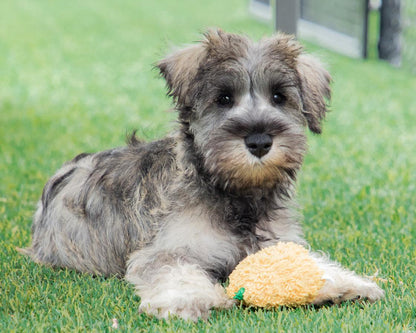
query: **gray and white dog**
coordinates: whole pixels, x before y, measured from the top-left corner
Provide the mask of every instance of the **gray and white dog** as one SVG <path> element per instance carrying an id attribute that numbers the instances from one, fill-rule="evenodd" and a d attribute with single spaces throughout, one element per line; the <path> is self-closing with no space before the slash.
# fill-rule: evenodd
<path id="1" fill-rule="evenodd" d="M 330 76 L 317 60 L 303 53 L 300 45 L 292 37 L 280 34 L 254 42 L 244 36 L 213 30 L 208 32 L 200 43 L 174 52 L 158 63 L 161 74 L 165 79 L 179 115 L 179 130 L 172 135 L 154 142 L 144 143 L 132 136 L 127 146 L 93 154 L 81 154 L 63 166 L 46 184 L 35 215 L 32 229 L 33 245 L 25 251 L 36 262 L 59 267 L 66 267 L 93 274 L 122 276 L 134 285 L 141 300 L 140 311 L 162 318 L 172 315 L 188 319 L 207 318 L 212 308 L 228 308 L 234 303 L 226 297 L 221 284 L 237 264 L 247 255 L 280 241 L 290 241 L 305 244 L 293 200 L 295 180 L 306 150 L 305 126 L 315 133 L 321 133 L 321 122 L 326 112 L 326 102 L 330 95 Z M 375 283 L 346 270 L 315 253 L 314 258 L 325 273 L 326 283 L 315 300 L 316 304 L 362 298 L 373 302 L 383 297 L 384 293 Z"/>

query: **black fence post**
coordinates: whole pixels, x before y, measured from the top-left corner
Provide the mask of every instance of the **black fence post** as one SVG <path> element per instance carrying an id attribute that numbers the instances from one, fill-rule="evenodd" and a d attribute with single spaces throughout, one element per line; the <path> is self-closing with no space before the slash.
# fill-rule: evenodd
<path id="1" fill-rule="evenodd" d="M 401 35 L 402 28 L 401 19 L 401 0 L 382 0 L 382 5 L 380 11 L 380 34 L 378 46 L 379 58 L 387 61 L 396 66 L 401 66 L 401 52 L 402 48 Z"/>

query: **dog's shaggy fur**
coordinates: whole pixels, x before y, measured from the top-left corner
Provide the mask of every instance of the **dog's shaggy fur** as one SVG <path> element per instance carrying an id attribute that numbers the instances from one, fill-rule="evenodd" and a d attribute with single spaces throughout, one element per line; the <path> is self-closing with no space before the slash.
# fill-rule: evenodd
<path id="1" fill-rule="evenodd" d="M 54 266 L 67 267 L 94 274 L 123 276 L 134 285 L 141 298 L 140 311 L 164 318 L 173 315 L 191 319 L 206 318 L 211 308 L 225 308 L 234 304 L 226 297 L 220 282 L 225 280 L 238 262 L 251 253 L 280 241 L 292 241 L 305 244 L 293 204 L 293 186 L 306 149 L 305 127 L 319 134 L 326 109 L 326 101 L 330 96 L 330 76 L 318 61 L 302 52 L 301 46 L 292 38 L 281 34 L 254 43 L 246 37 L 216 30 L 208 32 L 201 43 L 175 52 L 158 63 L 161 75 L 166 79 L 169 91 L 175 102 L 180 124 L 178 132 L 159 141 L 144 144 L 132 136 L 128 146 L 94 154 L 81 154 L 63 166 L 46 184 L 33 223 L 33 245 L 26 251 L 35 261 Z M 342 268 L 315 253 L 316 260 L 324 271 L 327 282 L 314 303 L 338 302 L 359 297 L 374 301 L 383 297 L 383 291 L 374 283 Z"/>

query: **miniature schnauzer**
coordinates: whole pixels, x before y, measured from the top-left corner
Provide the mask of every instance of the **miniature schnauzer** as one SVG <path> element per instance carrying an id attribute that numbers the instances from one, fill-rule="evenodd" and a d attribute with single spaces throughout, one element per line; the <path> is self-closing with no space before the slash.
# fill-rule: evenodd
<path id="1" fill-rule="evenodd" d="M 65 164 L 46 184 L 32 226 L 33 244 L 24 252 L 37 262 L 106 276 L 117 275 L 132 283 L 141 299 L 139 311 L 162 318 L 177 316 L 187 319 L 207 318 L 212 308 L 230 308 L 234 302 L 228 299 L 221 284 L 237 264 L 248 255 L 279 241 L 290 241 L 306 245 L 294 204 L 294 184 L 306 150 L 305 127 L 319 134 L 330 94 L 330 76 L 317 59 L 303 53 L 301 46 L 290 36 L 280 34 L 254 42 L 244 36 L 213 30 L 206 33 L 200 43 L 175 51 L 157 64 L 161 74 L 166 79 L 169 95 L 173 98 L 178 114 L 179 124 L 177 132 L 158 141 L 145 143 L 132 136 L 127 146 L 93 154 L 81 154 Z M 314 302 L 318 304 L 362 298 L 372 302 L 384 297 L 384 293 L 375 283 L 344 269 L 315 252 L 314 257 L 325 273 L 326 282 Z"/>

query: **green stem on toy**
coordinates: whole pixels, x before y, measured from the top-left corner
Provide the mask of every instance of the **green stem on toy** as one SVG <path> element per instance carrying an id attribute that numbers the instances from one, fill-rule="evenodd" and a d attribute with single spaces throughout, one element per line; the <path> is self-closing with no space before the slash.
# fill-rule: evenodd
<path id="1" fill-rule="evenodd" d="M 240 300 L 241 301 L 243 300 L 243 296 L 245 291 L 245 288 L 243 287 L 238 290 L 233 298 L 234 299 Z"/>

